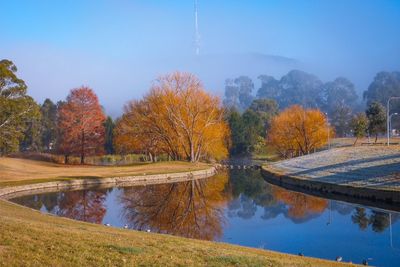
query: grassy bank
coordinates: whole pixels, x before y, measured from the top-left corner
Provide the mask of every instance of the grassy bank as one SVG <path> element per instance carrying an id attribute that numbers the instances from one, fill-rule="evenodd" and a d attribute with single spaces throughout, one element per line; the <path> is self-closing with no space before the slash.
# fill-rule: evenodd
<path id="1" fill-rule="evenodd" d="M 165 235 L 121 229 L 86 223 L 39 213 L 39 212 L 4 201 L 0 201 L 0 266 L 139 266 L 276 266 L 345 266 L 341 264 L 317 259 L 289 255 L 261 250 L 205 241 L 195 240 Z"/>
<path id="2" fill-rule="evenodd" d="M 151 164 L 147 163 L 139 164 L 132 166 L 94 166 L 66 165 L 32 160 L 11 158 L 0 158 L 0 187 L 11 186 L 33 183 L 53 181 L 59 181 L 84 178 L 96 178 L 116 177 L 148 174 L 173 173 L 198 170 L 208 168 L 210 165 L 202 163 L 195 164 L 186 162 L 163 162 Z"/>

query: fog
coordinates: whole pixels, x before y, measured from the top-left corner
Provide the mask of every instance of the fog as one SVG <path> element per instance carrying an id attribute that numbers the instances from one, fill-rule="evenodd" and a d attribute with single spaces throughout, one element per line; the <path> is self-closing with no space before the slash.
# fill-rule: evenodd
<path id="1" fill-rule="evenodd" d="M 28 85 L 30 94 L 40 103 L 47 97 L 55 101 L 65 98 L 71 88 L 86 85 L 94 88 L 107 112 L 114 117 L 121 113 L 123 105 L 130 99 L 139 98 L 146 92 L 158 76 L 175 70 L 192 72 L 199 76 L 208 91 L 223 96 L 225 79 L 245 75 L 251 77 L 255 84 L 255 94 L 260 85 L 257 77 L 264 74 L 273 76 L 278 79 L 292 69 L 298 69 L 317 75 L 324 83 L 342 75 L 354 83 L 359 94 L 366 90 L 377 72 L 400 70 L 400 1 L 226 1 L 198 0 L 200 44 L 200 54 L 195 56 L 194 37 L 194 14 L 193 1 L 117 1 L 113 2 L 99 1 L 69 1 L 65 3 L 49 1 L 9 1 L 2 4 L 0 58 L 12 59 L 19 69 L 19 75 Z"/>

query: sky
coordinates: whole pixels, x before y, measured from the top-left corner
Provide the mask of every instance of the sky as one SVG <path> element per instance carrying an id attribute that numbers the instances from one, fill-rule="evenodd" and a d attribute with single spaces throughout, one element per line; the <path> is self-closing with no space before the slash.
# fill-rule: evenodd
<path id="1" fill-rule="evenodd" d="M 84 85 L 92 87 L 98 95 L 101 103 L 109 115 L 118 116 L 127 101 L 140 98 L 148 91 L 155 79 L 161 75 L 178 70 L 192 72 L 200 77 L 208 91 L 223 96 L 225 79 L 247 74 L 255 80 L 255 91 L 259 88 L 258 75 L 265 74 L 279 78 L 290 70 L 296 68 L 315 74 L 324 82 L 343 75 L 353 82 L 360 93 L 366 89 L 378 71 L 400 71 L 400 0 L 306 0 L 302 1 L 274 0 L 257 1 L 221 0 L 198 0 L 200 44 L 200 55 L 196 57 L 194 46 L 194 0 L 180 1 L 176 0 L 160 1 L 153 0 L 133 1 L 124 0 L 106 1 L 84 1 L 2 0 L 0 6 L 1 14 L 0 57 L 12 60 L 18 66 L 18 74 L 28 85 L 28 92 L 40 103 L 47 97 L 55 101 L 65 99 L 70 89 Z"/>

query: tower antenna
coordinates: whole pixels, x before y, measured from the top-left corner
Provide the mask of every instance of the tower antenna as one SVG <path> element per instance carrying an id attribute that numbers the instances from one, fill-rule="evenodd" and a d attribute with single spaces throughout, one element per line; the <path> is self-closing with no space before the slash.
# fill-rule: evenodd
<path id="1" fill-rule="evenodd" d="M 194 7 L 195 25 L 195 51 L 196 55 L 199 55 L 200 51 L 200 36 L 198 28 L 198 15 L 197 4 L 197 0 L 194 0 Z"/>

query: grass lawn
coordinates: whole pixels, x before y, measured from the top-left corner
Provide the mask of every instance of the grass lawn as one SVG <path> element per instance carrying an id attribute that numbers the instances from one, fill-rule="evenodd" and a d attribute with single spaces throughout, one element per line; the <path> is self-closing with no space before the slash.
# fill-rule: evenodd
<path id="1" fill-rule="evenodd" d="M 210 165 L 202 163 L 195 164 L 186 162 L 161 162 L 152 164 L 148 163 L 139 164 L 132 166 L 113 166 L 67 165 L 32 160 L 12 158 L 0 157 L 0 187 L 18 185 L 30 183 L 46 182 L 50 181 L 75 179 L 84 178 L 100 178 L 124 176 L 150 174 L 169 173 L 173 173 L 198 170 L 210 167 Z"/>
<path id="2" fill-rule="evenodd" d="M 345 266 L 344 264 L 311 258 L 282 254 L 268 251 L 212 242 L 189 239 L 166 235 L 120 229 L 76 221 L 45 214 L 4 201 L 0 201 L 0 266 L 154 266 Z"/>

